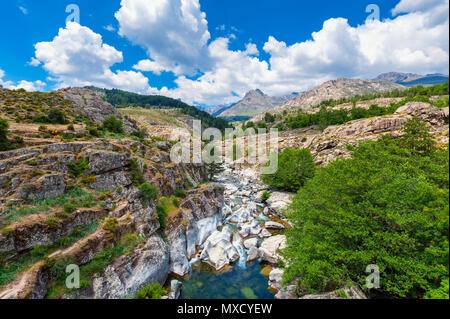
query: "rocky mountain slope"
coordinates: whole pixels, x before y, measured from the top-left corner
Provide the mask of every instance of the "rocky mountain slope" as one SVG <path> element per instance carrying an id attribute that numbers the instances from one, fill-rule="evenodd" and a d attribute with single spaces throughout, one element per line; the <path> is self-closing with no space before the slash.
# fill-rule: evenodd
<path id="1" fill-rule="evenodd" d="M 242 100 L 228 108 L 216 116 L 224 117 L 247 116 L 251 117 L 260 114 L 264 113 L 271 109 L 284 103 L 297 96 L 294 94 L 278 97 L 271 97 L 265 94 L 259 89 L 255 89 L 247 93 Z"/>
<path id="2" fill-rule="evenodd" d="M 318 105 L 321 102 L 327 100 L 345 98 L 357 95 L 391 91 L 395 89 L 405 89 L 405 87 L 396 83 L 386 82 L 378 82 L 366 80 L 339 78 L 339 79 L 326 82 L 304 93 L 299 94 L 298 96 L 284 104 L 281 105 L 270 110 L 270 114 L 277 114 L 285 112 L 292 112 L 299 109 L 306 110 Z M 258 115 L 251 120 L 254 122 L 259 122 L 263 117 L 263 115 Z"/>
<path id="3" fill-rule="evenodd" d="M 75 88 L 49 93 L 36 93 L 2 90 L 0 98 L 0 113 L 11 125 L 6 140 L 17 148 L 0 153 L 0 298 L 118 298 L 133 297 L 137 290 L 156 282 L 164 284 L 169 273 L 174 272 L 183 275 L 190 270 L 189 260 L 196 252 L 196 248 L 219 226 L 223 199 L 223 187 L 213 183 L 207 184 L 205 166 L 196 164 L 173 164 L 168 156 L 171 146 L 168 142 L 149 138 L 137 138 L 125 132 L 140 129 L 135 122 L 120 115 L 114 108 L 89 94 L 89 90 Z M 80 289 L 68 289 L 65 284 L 65 267 L 72 264 L 81 267 L 82 281 Z M 112 114 L 123 120 L 124 133 L 103 132 L 97 122 Z M 39 125 L 31 122 L 42 120 L 54 120 L 50 115 L 51 109 L 62 110 L 64 124 Z M 37 110 L 31 119 L 22 119 L 21 109 Z M 52 108 L 42 107 L 51 104 Z"/>
<path id="4" fill-rule="evenodd" d="M 420 85 L 424 86 L 428 86 L 436 84 L 441 84 L 449 81 L 449 77 L 442 74 L 432 74 L 422 75 L 410 73 L 391 72 L 387 73 L 383 73 L 376 77 L 373 81 L 386 81 L 395 83 L 410 87 Z"/>

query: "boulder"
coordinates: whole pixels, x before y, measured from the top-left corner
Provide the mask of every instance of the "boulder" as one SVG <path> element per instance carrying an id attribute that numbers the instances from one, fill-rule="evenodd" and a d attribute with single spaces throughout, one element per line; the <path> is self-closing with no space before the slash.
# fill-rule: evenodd
<path id="1" fill-rule="evenodd" d="M 56 197 L 64 193 L 66 185 L 64 181 L 64 177 L 60 174 L 51 174 L 49 175 L 45 175 L 41 177 L 34 182 L 20 187 L 16 192 L 17 196 L 23 199 L 28 200 L 36 200 L 52 198 Z"/>
<path id="2" fill-rule="evenodd" d="M 121 168 L 127 165 L 129 158 L 127 154 L 118 153 L 109 151 L 97 150 L 90 150 L 85 153 L 89 156 L 89 168 L 86 174 L 89 175 L 96 175 L 108 172 L 116 169 Z"/>
<path id="3" fill-rule="evenodd" d="M 172 280 L 171 283 L 171 290 L 169 294 L 168 299 L 179 299 L 179 298 L 181 294 L 182 282 L 181 282 L 177 280 Z"/>
<path id="4" fill-rule="evenodd" d="M 279 258 L 280 258 L 278 251 L 285 248 L 286 246 L 286 237 L 283 235 L 276 235 L 278 236 L 273 236 L 265 239 L 262 243 L 260 249 L 262 259 L 272 264 L 276 264 L 277 263 Z"/>
<path id="5" fill-rule="evenodd" d="M 107 173 L 100 175 L 96 176 L 96 180 L 89 185 L 93 189 L 98 189 L 104 191 L 110 190 L 114 190 L 119 187 L 130 186 L 132 183 L 129 177 L 124 171 L 118 171 L 113 173 Z"/>
<path id="6" fill-rule="evenodd" d="M 272 236 L 272 234 L 265 228 L 264 227 L 259 235 L 260 238 L 267 238 Z"/>
<path id="7" fill-rule="evenodd" d="M 216 231 L 207 239 L 200 257 L 201 261 L 206 263 L 218 270 L 222 269 L 225 266 L 238 260 L 240 256 L 238 252 L 231 242 L 232 231 L 229 226 L 225 226 L 222 231 Z"/>
<path id="8" fill-rule="evenodd" d="M 283 210 L 289 205 L 291 204 L 291 200 L 290 198 L 291 194 L 286 192 L 272 192 L 270 197 L 266 202 L 269 208 L 277 213 L 279 213 Z"/>
<path id="9" fill-rule="evenodd" d="M 241 227 L 241 229 L 239 232 L 240 235 L 244 238 L 250 235 L 258 235 L 261 231 L 262 230 L 259 224 L 256 220 L 251 221 L 253 222 L 243 224 Z"/>
<path id="10" fill-rule="evenodd" d="M 243 244 L 246 249 L 249 249 L 253 247 L 257 247 L 258 239 L 256 238 L 251 238 L 246 240 L 245 240 Z"/>
<path id="11" fill-rule="evenodd" d="M 282 224 L 277 222 L 271 221 L 267 221 L 265 224 L 265 228 L 270 229 L 280 230 L 285 229 L 285 226 Z"/>
<path id="12" fill-rule="evenodd" d="M 246 261 L 249 262 L 251 262 L 258 259 L 259 257 L 259 251 L 257 247 L 255 246 L 254 246 L 250 248 L 248 252 Z"/>

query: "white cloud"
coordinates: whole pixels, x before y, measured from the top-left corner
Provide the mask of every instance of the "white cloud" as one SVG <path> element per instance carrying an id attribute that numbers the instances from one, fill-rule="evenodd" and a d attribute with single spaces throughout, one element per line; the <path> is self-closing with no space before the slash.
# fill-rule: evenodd
<path id="1" fill-rule="evenodd" d="M 210 67 L 203 70 L 203 74 L 195 80 L 180 75 L 176 81 L 177 88 L 170 90 L 161 90 L 162 93 L 191 102 L 206 104 L 222 104 L 235 101 L 234 92 L 241 97 L 250 89 L 259 88 L 268 94 L 279 95 L 308 89 L 325 81 L 343 76 L 348 77 L 372 78 L 383 72 L 396 71 L 420 73 L 448 73 L 449 61 L 449 35 L 448 0 L 402 0 L 392 12 L 405 14 L 382 21 L 371 21 L 355 27 L 350 26 L 345 18 L 334 18 L 325 21 L 321 30 L 311 34 L 313 39 L 289 45 L 270 36 L 262 49 L 270 56 L 269 63 L 252 56 L 257 54 L 257 48 L 250 43 L 246 45 L 246 51 L 233 51 L 228 48 L 228 38 L 219 38 L 206 45 L 208 53 L 203 56 L 209 59 Z M 149 1 L 148 6 L 153 6 Z"/>
<path id="2" fill-rule="evenodd" d="M 210 38 L 206 16 L 200 9 L 199 0 L 121 0 L 121 7 L 115 16 L 119 23 L 119 34 L 127 38 L 132 42 L 143 47 L 147 52 L 150 58 L 166 70 L 171 71 L 178 75 L 185 74 L 194 74 L 209 67 L 207 43 Z"/>
<path id="3" fill-rule="evenodd" d="M 34 57 L 32 57 L 30 61 L 27 64 L 31 66 L 34 66 L 35 67 L 40 65 L 42 63 L 39 60 Z"/>
<path id="4" fill-rule="evenodd" d="M 4 81 L 3 79 L 5 75 L 5 73 L 1 68 L 0 70 L 0 83 L 3 87 L 11 90 L 24 89 L 27 91 L 31 92 L 36 91 L 41 91 L 45 88 L 46 84 L 40 80 L 32 82 L 30 81 L 22 80 L 18 82 L 8 81 Z"/>
<path id="5" fill-rule="evenodd" d="M 22 6 L 20 6 L 18 7 L 21 12 L 25 15 L 29 14 L 28 13 L 28 10 L 24 7 Z"/>
<path id="6" fill-rule="evenodd" d="M 101 35 L 95 33 L 90 29 L 74 22 L 70 22 L 63 28 L 59 29 L 58 35 L 51 42 L 40 42 L 35 45 L 35 54 L 37 59 L 43 63 L 43 68 L 49 72 L 53 79 L 59 82 L 59 87 L 70 86 L 81 86 L 92 85 L 109 88 L 119 88 L 137 92 L 143 93 L 150 89 L 147 78 L 142 73 L 133 71 L 118 71 L 114 72 L 110 69 L 114 64 L 123 62 L 123 54 L 110 45 L 103 43 Z"/>
<path id="7" fill-rule="evenodd" d="M 102 27 L 106 30 L 111 32 L 115 32 L 116 30 L 116 28 L 110 24 L 111 25 L 109 25 Z"/>
<path id="8" fill-rule="evenodd" d="M 137 70 L 147 72 L 151 72 L 157 75 L 160 75 L 163 70 L 164 72 L 164 67 L 157 63 L 157 62 L 149 60 L 150 59 L 146 59 L 138 62 L 138 64 L 134 65 L 133 68 Z"/>

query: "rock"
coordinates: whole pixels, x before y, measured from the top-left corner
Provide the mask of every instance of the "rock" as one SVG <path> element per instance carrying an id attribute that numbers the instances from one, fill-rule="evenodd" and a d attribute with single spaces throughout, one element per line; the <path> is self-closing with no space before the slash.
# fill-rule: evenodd
<path id="1" fill-rule="evenodd" d="M 17 196 L 23 199 L 30 200 L 36 200 L 52 198 L 56 197 L 64 193 L 66 185 L 64 181 L 64 177 L 60 174 L 52 174 L 43 176 L 38 179 L 33 183 L 22 186 L 16 191 Z"/>
<path id="2" fill-rule="evenodd" d="M 119 187 L 130 186 L 132 183 L 130 179 L 126 173 L 122 171 L 111 173 L 107 173 L 100 175 L 96 176 L 96 180 L 89 185 L 93 189 L 97 189 L 105 191 L 110 190 L 114 190 Z"/>
<path id="3" fill-rule="evenodd" d="M 368 299 L 358 286 L 353 286 L 351 287 L 345 287 L 341 289 L 330 292 L 319 294 L 311 294 L 303 296 L 298 299 Z"/>
<path id="4" fill-rule="evenodd" d="M 275 299 L 298 299 L 296 293 L 298 281 L 293 282 L 295 283 L 287 284 L 284 288 L 282 285 L 284 271 L 278 268 L 274 268 L 269 275 L 269 288 L 277 291 L 277 294 L 275 295 Z"/>
<path id="5" fill-rule="evenodd" d="M 278 236 L 273 236 L 268 238 L 263 241 L 260 248 L 261 254 L 262 259 L 270 263 L 275 264 L 277 263 L 280 257 L 278 253 L 278 251 L 285 248 L 286 246 L 286 236 L 282 235 L 276 235 Z"/>
<path id="6" fill-rule="evenodd" d="M 260 238 L 267 238 L 272 236 L 272 234 L 265 228 L 264 227 L 259 235 Z"/>
<path id="7" fill-rule="evenodd" d="M 147 285 L 157 282 L 163 285 L 167 277 L 169 269 L 169 253 L 167 244 L 162 239 L 159 235 L 154 235 L 148 239 L 146 243 L 141 247 L 121 256 L 105 269 L 101 276 L 95 278 L 92 283 L 93 295 L 94 299 L 116 299 L 135 294 L 137 290 Z"/>
<path id="8" fill-rule="evenodd" d="M 269 277 L 269 287 L 273 289 L 278 291 L 281 290 L 282 286 L 282 277 L 284 273 L 284 271 L 279 268 L 275 268 L 270 272 Z"/>
<path id="9" fill-rule="evenodd" d="M 270 197 L 266 202 L 269 208 L 277 213 L 279 213 L 283 210 L 289 205 L 291 204 L 291 200 L 290 198 L 291 194 L 286 192 L 272 192 Z"/>
<path id="10" fill-rule="evenodd" d="M 244 238 L 250 235 L 258 235 L 261 231 L 262 230 L 259 224 L 256 220 L 253 220 L 252 222 L 244 224 L 241 226 L 241 230 L 239 232 L 240 235 Z"/>
<path id="11" fill-rule="evenodd" d="M 181 292 L 182 284 L 183 283 L 177 280 L 172 280 L 171 283 L 171 291 L 169 294 L 168 298 L 171 299 L 179 299 Z"/>
<path id="12" fill-rule="evenodd" d="M 250 249 L 252 247 L 257 247 L 258 239 L 256 238 L 251 238 L 246 240 L 245 240 L 243 244 L 246 249 Z"/>
<path id="13" fill-rule="evenodd" d="M 170 258 L 169 265 L 169 270 L 174 273 L 180 276 L 183 276 L 191 271 L 191 266 L 189 262 L 186 248 L 187 244 L 184 226 L 180 225 L 173 231 L 167 236 L 167 241 L 169 245 Z"/>
<path id="14" fill-rule="evenodd" d="M 445 118 L 446 118 L 445 111 L 438 108 L 430 104 L 422 102 L 409 102 L 403 106 L 402 106 L 397 109 L 396 114 L 400 114 L 404 113 L 410 116 L 418 117 L 428 122 L 433 125 L 440 125 L 444 124 Z"/>
<path id="15" fill-rule="evenodd" d="M 161 150 L 166 151 L 166 152 L 170 150 L 172 146 L 169 142 L 165 141 L 158 141 L 156 144 L 157 147 Z"/>
<path id="16" fill-rule="evenodd" d="M 89 156 L 89 168 L 85 175 L 96 175 L 108 172 L 126 166 L 129 159 L 129 155 L 109 151 L 97 150 L 90 150 L 85 153 Z"/>
<path id="17" fill-rule="evenodd" d="M 207 240 L 204 247 L 200 257 L 201 261 L 206 263 L 218 270 L 222 269 L 225 266 L 238 260 L 240 256 L 238 252 L 231 242 L 232 231 L 229 226 L 225 226 L 221 232 L 217 231 L 212 234 Z"/>
<path id="18" fill-rule="evenodd" d="M 265 224 L 265 228 L 269 229 L 273 229 L 280 230 L 285 229 L 285 226 L 280 223 L 279 223 L 272 221 L 267 221 Z"/>
<path id="19" fill-rule="evenodd" d="M 250 248 L 248 252 L 246 261 L 249 262 L 251 262 L 258 259 L 259 257 L 259 249 L 255 246 L 254 246 Z"/>

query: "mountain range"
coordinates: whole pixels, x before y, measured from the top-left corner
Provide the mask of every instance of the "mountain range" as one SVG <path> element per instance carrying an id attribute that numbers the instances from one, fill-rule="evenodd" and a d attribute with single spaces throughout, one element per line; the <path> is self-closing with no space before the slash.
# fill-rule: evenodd
<path id="1" fill-rule="evenodd" d="M 436 74 L 432 74 L 422 75 L 410 73 L 392 72 L 387 73 L 380 74 L 380 75 L 373 79 L 373 81 L 386 81 L 395 83 L 410 87 L 419 85 L 426 86 L 437 84 L 441 84 L 449 81 L 449 77 L 443 74 L 438 73 Z"/>

